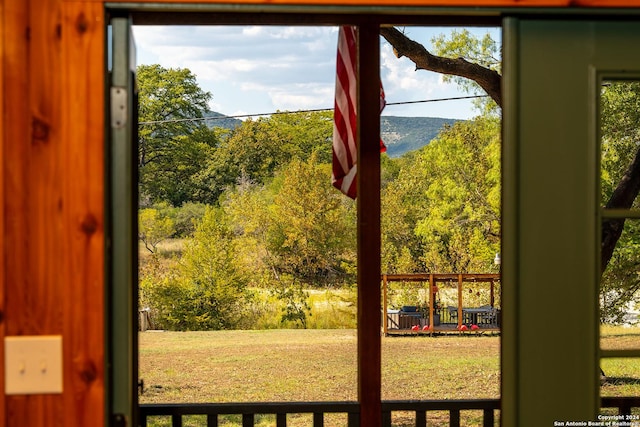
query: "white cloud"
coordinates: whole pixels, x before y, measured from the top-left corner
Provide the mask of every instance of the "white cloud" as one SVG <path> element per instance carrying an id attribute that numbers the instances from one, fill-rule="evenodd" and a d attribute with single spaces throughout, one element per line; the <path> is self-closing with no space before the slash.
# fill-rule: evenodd
<path id="1" fill-rule="evenodd" d="M 145 26 L 134 28 L 134 35 L 138 48 L 138 62 L 142 64 L 158 63 L 165 67 L 189 68 L 196 76 L 201 87 L 214 95 L 211 109 L 227 114 L 323 108 L 330 108 L 333 104 L 337 27 L 222 26 L 187 27 L 183 26 L 165 27 Z M 438 74 L 415 70 L 415 66 L 407 58 L 395 58 L 388 43 L 381 41 L 381 74 L 388 102 L 398 102 L 447 96 L 454 92 L 454 88 L 442 82 Z M 447 114 L 470 115 L 459 104 L 450 113 L 444 102 L 437 106 L 422 104 L 386 107 L 384 115 L 437 115 L 448 117 Z M 428 40 L 421 29 L 412 28 L 410 35 L 423 42 Z"/>

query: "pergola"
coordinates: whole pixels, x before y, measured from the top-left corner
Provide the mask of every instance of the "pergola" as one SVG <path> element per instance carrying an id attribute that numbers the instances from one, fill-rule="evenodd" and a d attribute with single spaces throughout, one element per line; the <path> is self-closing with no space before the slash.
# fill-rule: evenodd
<path id="1" fill-rule="evenodd" d="M 414 273 L 416 274 L 384 274 L 381 276 L 383 285 L 383 334 L 388 335 L 388 323 L 386 319 L 388 307 L 388 282 L 429 282 L 429 306 L 428 311 L 429 316 L 428 331 L 433 332 L 435 331 L 434 317 L 435 297 L 437 290 L 437 283 L 446 283 L 457 282 L 457 329 L 460 329 L 463 323 L 463 283 L 468 282 L 481 282 L 490 284 L 490 304 L 493 308 L 495 301 L 495 282 L 500 282 L 501 278 L 501 274 L 478 274 L 464 273 L 454 274 Z"/>

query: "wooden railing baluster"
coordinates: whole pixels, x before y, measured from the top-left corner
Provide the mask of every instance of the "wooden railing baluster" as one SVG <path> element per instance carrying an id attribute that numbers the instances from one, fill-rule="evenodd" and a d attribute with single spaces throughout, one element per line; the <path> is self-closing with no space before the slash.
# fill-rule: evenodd
<path id="1" fill-rule="evenodd" d="M 324 427 L 324 413 L 322 412 L 314 412 L 313 417 L 313 426 L 316 427 Z"/>
<path id="2" fill-rule="evenodd" d="M 391 419 L 392 421 L 391 411 L 383 411 L 382 416 L 382 426 L 385 427 L 391 427 Z"/>
<path id="3" fill-rule="evenodd" d="M 458 409 L 450 409 L 450 424 L 448 424 L 452 427 L 460 427 L 460 410 Z"/>
<path id="4" fill-rule="evenodd" d="M 276 416 L 276 423 L 277 427 L 286 427 L 287 425 L 287 414 L 285 413 L 278 413 Z"/>
<path id="5" fill-rule="evenodd" d="M 349 412 L 348 415 L 348 427 L 358 427 L 360 423 L 359 419 L 360 421 L 359 412 Z"/>
<path id="6" fill-rule="evenodd" d="M 150 416 L 161 416 L 170 417 L 172 427 L 182 427 L 184 415 L 207 415 L 207 427 L 218 427 L 218 415 L 241 415 L 243 427 L 254 426 L 256 414 L 270 414 L 276 416 L 277 427 L 287 427 L 287 414 L 312 414 L 314 427 L 324 427 L 324 414 L 339 413 L 347 415 L 348 427 L 359 427 L 359 414 L 360 408 L 358 402 L 291 402 L 287 403 L 252 403 L 174 404 L 140 404 L 140 426 L 146 427 Z M 496 419 L 496 411 L 500 411 L 500 399 L 478 399 L 476 400 L 454 400 L 396 401 L 382 401 L 382 426 L 391 427 L 393 412 L 412 411 L 415 415 L 415 426 L 422 427 L 427 426 L 428 411 L 449 411 L 449 426 L 459 427 L 461 423 L 461 410 L 482 411 L 482 427 L 493 427 Z M 640 409 L 640 397 L 601 397 L 601 408 L 616 408 L 620 415 L 630 415 L 633 409 Z"/>
<path id="7" fill-rule="evenodd" d="M 494 427 L 495 418 L 494 417 L 494 411 L 491 409 L 484 409 L 483 414 L 483 427 Z"/>

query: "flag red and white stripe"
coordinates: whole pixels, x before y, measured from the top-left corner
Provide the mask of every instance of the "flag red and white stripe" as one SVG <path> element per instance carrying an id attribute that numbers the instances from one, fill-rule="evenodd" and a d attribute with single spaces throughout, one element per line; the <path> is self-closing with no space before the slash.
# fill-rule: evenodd
<path id="1" fill-rule="evenodd" d="M 333 166 L 332 181 L 333 185 L 349 197 L 355 199 L 357 194 L 356 180 L 357 168 L 357 131 L 356 127 L 357 119 L 356 113 L 357 95 L 357 43 L 355 26 L 344 26 L 339 29 L 336 69 L 337 67 L 335 94 L 333 146 Z M 385 107 L 385 98 L 382 84 L 380 84 L 380 112 Z M 386 150 L 382 141 L 380 141 L 381 152 Z"/>

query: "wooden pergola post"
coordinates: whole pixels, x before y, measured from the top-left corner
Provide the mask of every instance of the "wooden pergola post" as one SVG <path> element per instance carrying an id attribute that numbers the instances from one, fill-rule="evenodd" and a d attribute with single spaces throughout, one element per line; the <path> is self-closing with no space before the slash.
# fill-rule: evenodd
<path id="1" fill-rule="evenodd" d="M 387 274 L 384 274 L 382 284 L 383 282 L 383 301 L 382 314 L 383 330 L 383 334 L 386 336 L 388 332 L 388 320 L 387 309 L 388 305 L 387 288 L 388 284 L 387 283 Z"/>
<path id="2" fill-rule="evenodd" d="M 495 303 L 494 288 L 494 283 L 493 279 L 490 283 L 490 304 L 493 309 Z"/>
<path id="3" fill-rule="evenodd" d="M 459 274 L 458 277 L 458 285 L 457 283 L 458 297 L 458 328 L 460 328 L 462 324 L 462 318 L 463 314 L 462 307 L 462 288 L 463 278 L 462 274 Z"/>
<path id="4" fill-rule="evenodd" d="M 434 275 L 429 273 L 429 327 L 430 331 L 433 331 L 435 327 L 434 320 L 434 307 L 435 301 L 434 294 L 433 289 L 434 291 Z"/>

